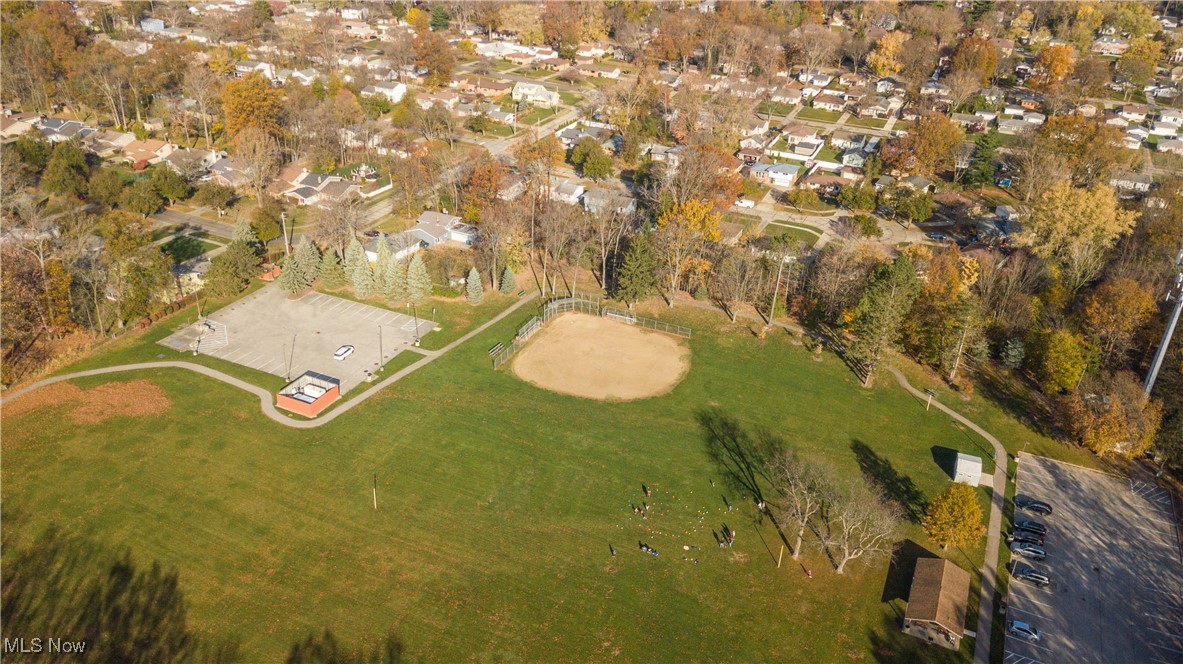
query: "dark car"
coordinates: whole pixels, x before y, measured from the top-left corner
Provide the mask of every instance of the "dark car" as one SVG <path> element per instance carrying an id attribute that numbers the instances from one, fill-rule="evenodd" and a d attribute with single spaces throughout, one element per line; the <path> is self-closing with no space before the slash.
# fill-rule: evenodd
<path id="1" fill-rule="evenodd" d="M 1031 498 L 1025 497 L 1017 497 L 1016 504 L 1019 508 L 1031 513 L 1044 516 L 1051 514 L 1053 510 L 1052 506 L 1045 502 Z"/>
<path id="2" fill-rule="evenodd" d="M 943 234 L 939 233 L 927 233 L 926 236 L 930 239 L 939 241 L 943 241 L 947 240 L 947 236 Z"/>
<path id="3" fill-rule="evenodd" d="M 1037 586 L 1041 588 L 1045 588 L 1049 586 L 1051 582 L 1050 576 L 1034 568 L 1029 567 L 1025 567 L 1016 570 L 1013 574 L 1014 578 Z"/>
<path id="4" fill-rule="evenodd" d="M 1025 543 L 1032 544 L 1043 547 L 1044 543 L 1043 538 L 1033 533 L 1022 531 L 1016 531 L 1007 537 L 1007 543 Z"/>
<path id="5" fill-rule="evenodd" d="M 1041 536 L 1046 536 L 1047 532 L 1047 527 L 1043 524 L 1037 521 L 1031 520 L 1019 520 L 1014 522 L 1014 528 L 1017 530 L 1022 530 L 1039 534 Z"/>

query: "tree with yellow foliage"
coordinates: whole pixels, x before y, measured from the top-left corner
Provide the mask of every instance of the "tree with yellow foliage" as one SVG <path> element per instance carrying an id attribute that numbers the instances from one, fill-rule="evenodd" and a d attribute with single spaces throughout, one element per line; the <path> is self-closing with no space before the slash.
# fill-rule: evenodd
<path id="1" fill-rule="evenodd" d="M 921 521 L 921 526 L 928 537 L 945 549 L 950 545 L 956 546 L 975 543 L 986 533 L 986 527 L 982 522 L 983 514 L 976 492 L 972 486 L 960 482 L 952 484 L 943 492 L 930 502 Z"/>
<path id="2" fill-rule="evenodd" d="M 225 133 L 233 139 L 246 127 L 256 127 L 273 136 L 277 136 L 281 130 L 280 122 L 285 108 L 282 89 L 274 87 L 259 72 L 252 72 L 240 78 L 227 82 L 221 97 L 225 119 Z"/>
<path id="3" fill-rule="evenodd" d="M 656 238 L 659 252 L 665 262 L 669 283 L 668 303 L 671 308 L 674 304 L 684 271 L 691 266 L 693 259 L 699 258 L 708 244 L 720 240 L 719 216 L 708 201 L 691 200 L 680 203 L 676 203 L 658 217 Z"/>
<path id="4" fill-rule="evenodd" d="M 1064 43 L 1043 48 L 1035 62 L 1034 73 L 1029 81 L 1031 87 L 1038 90 L 1048 90 L 1058 85 L 1073 72 L 1075 61 L 1072 47 Z"/>
<path id="5" fill-rule="evenodd" d="M 907 35 L 902 32 L 894 31 L 886 34 L 877 41 L 874 48 L 867 58 L 867 66 L 878 76 L 886 76 L 897 73 L 902 69 L 903 65 L 900 58 Z"/>
<path id="6" fill-rule="evenodd" d="M 1127 101 L 1133 91 L 1142 89 L 1154 76 L 1158 62 L 1162 57 L 1162 42 L 1146 37 L 1139 37 L 1132 40 L 1129 48 L 1121 57 L 1115 67 L 1117 73 L 1127 80 L 1126 95 Z"/>

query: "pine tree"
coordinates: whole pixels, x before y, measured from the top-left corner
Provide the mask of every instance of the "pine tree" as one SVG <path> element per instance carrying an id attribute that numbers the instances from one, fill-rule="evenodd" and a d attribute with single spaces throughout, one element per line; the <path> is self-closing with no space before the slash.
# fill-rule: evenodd
<path id="1" fill-rule="evenodd" d="M 367 298 L 373 295 L 378 289 L 378 285 L 376 281 L 374 271 L 367 261 L 357 265 L 355 269 L 349 275 L 351 283 L 358 298 Z"/>
<path id="2" fill-rule="evenodd" d="M 512 270 L 507 265 L 504 269 L 501 275 L 500 282 L 500 292 L 506 294 L 512 294 L 517 287 L 516 282 L 516 278 Z"/>
<path id="3" fill-rule="evenodd" d="M 260 242 L 256 233 L 249 220 L 245 218 L 239 218 L 235 224 L 231 240 L 233 242 L 241 242 L 253 248 L 260 246 Z"/>
<path id="4" fill-rule="evenodd" d="M 408 296 L 410 300 L 417 302 L 427 299 L 432 293 L 432 283 L 421 253 L 416 253 L 410 262 L 407 274 L 407 284 Z"/>
<path id="5" fill-rule="evenodd" d="M 1018 369 L 1023 365 L 1026 355 L 1026 350 L 1024 342 L 1019 337 L 1013 337 L 1006 341 L 1002 349 L 1000 359 L 1003 366 L 1009 369 Z"/>
<path id="6" fill-rule="evenodd" d="M 484 294 L 484 290 L 479 273 L 475 267 L 472 267 L 467 277 L 466 284 L 466 288 L 467 298 L 470 304 L 477 304 L 482 301 Z"/>
<path id="7" fill-rule="evenodd" d="M 389 263 L 393 260 L 393 258 L 389 248 L 389 244 L 383 238 L 378 244 L 376 252 L 376 259 L 372 267 L 376 279 L 382 279 L 387 271 Z"/>
<path id="8" fill-rule="evenodd" d="M 635 303 L 657 291 L 659 286 L 657 274 L 658 259 L 651 246 L 648 233 L 634 235 L 625 254 L 623 262 L 616 273 L 614 296 L 632 307 Z"/>
<path id="9" fill-rule="evenodd" d="M 901 256 L 891 263 L 880 267 L 856 308 L 853 329 L 857 338 L 850 346 L 851 355 L 862 362 L 865 370 L 864 385 L 869 385 L 872 374 L 883 352 L 896 341 L 902 324 L 920 291 L 920 284 L 914 264 L 905 256 Z"/>
<path id="10" fill-rule="evenodd" d="M 965 483 L 954 483 L 932 501 L 928 506 L 921 522 L 922 527 L 926 534 L 944 549 L 951 545 L 960 545 L 972 543 L 981 538 L 985 533 L 986 529 L 982 523 L 982 511 L 974 488 Z"/>
<path id="11" fill-rule="evenodd" d="M 343 287 L 347 282 L 346 276 L 338 255 L 335 250 L 330 250 L 323 253 L 319 269 L 319 276 L 322 286 L 329 289 L 337 289 Z"/>
<path id="12" fill-rule="evenodd" d="M 295 262 L 295 267 L 303 284 L 303 289 L 311 286 L 318 276 L 321 256 L 318 248 L 304 236 L 296 248 L 292 257 Z"/>
<path id="13" fill-rule="evenodd" d="M 346 248 L 344 267 L 346 275 L 352 275 L 360 264 L 365 264 L 368 268 L 368 260 L 366 256 L 364 248 L 358 239 L 354 237 Z"/>
<path id="14" fill-rule="evenodd" d="M 302 290 L 308 286 L 302 280 L 294 255 L 286 261 L 283 266 L 277 281 L 281 289 L 289 293 L 294 293 Z"/>
<path id="15" fill-rule="evenodd" d="M 382 285 L 385 296 L 390 300 L 394 302 L 407 301 L 407 271 L 404 262 L 393 258 L 388 261 L 386 269 L 383 273 Z"/>

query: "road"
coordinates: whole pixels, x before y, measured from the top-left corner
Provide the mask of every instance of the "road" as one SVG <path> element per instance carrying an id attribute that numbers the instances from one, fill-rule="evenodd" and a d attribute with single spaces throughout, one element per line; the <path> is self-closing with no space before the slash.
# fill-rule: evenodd
<path id="1" fill-rule="evenodd" d="M 275 395 L 267 390 L 204 365 L 181 361 L 146 362 L 121 365 L 65 374 L 41 380 L 13 391 L 0 402 L 0 406 L 25 394 L 56 383 L 83 377 L 164 368 L 176 368 L 188 370 L 223 382 L 258 396 L 263 414 L 279 424 L 293 428 L 308 429 L 325 425 L 376 394 L 382 390 L 446 354 L 505 318 L 532 301 L 537 297 L 537 292 L 524 297 L 490 320 L 437 351 L 431 351 L 415 348 L 409 350 L 421 354 L 423 358 L 393 374 L 354 398 L 347 401 L 317 419 L 311 420 L 298 420 L 287 414 L 278 410 L 274 404 Z"/>

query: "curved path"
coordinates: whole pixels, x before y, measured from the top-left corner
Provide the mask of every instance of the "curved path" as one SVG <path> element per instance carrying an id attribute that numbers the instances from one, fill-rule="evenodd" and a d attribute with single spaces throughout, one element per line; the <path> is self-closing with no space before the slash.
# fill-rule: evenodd
<path id="1" fill-rule="evenodd" d="M 999 440 L 976 424 L 937 400 L 933 400 L 932 405 L 972 430 L 990 443 L 993 447 L 995 464 L 985 558 L 981 573 L 981 592 L 975 642 L 974 664 L 989 664 L 992 627 L 1001 531 L 1003 506 L 1008 478 L 1008 455 Z M 892 373 L 900 386 L 921 400 L 927 400 L 927 395 L 911 385 L 898 369 L 887 365 L 886 370 Z"/>
<path id="2" fill-rule="evenodd" d="M 177 368 L 189 370 L 218 380 L 258 396 L 263 414 L 280 424 L 294 428 L 309 429 L 325 425 L 385 388 L 442 356 L 505 318 L 537 297 L 536 292 L 521 299 L 485 323 L 437 351 L 415 350 L 425 357 L 400 370 L 319 418 L 312 420 L 298 420 L 278 410 L 274 404 L 274 395 L 267 390 L 207 366 L 183 361 L 167 361 L 136 363 L 106 367 L 56 376 L 38 381 L 7 395 L 0 405 L 30 392 L 55 383 L 83 377 L 160 368 Z"/>

